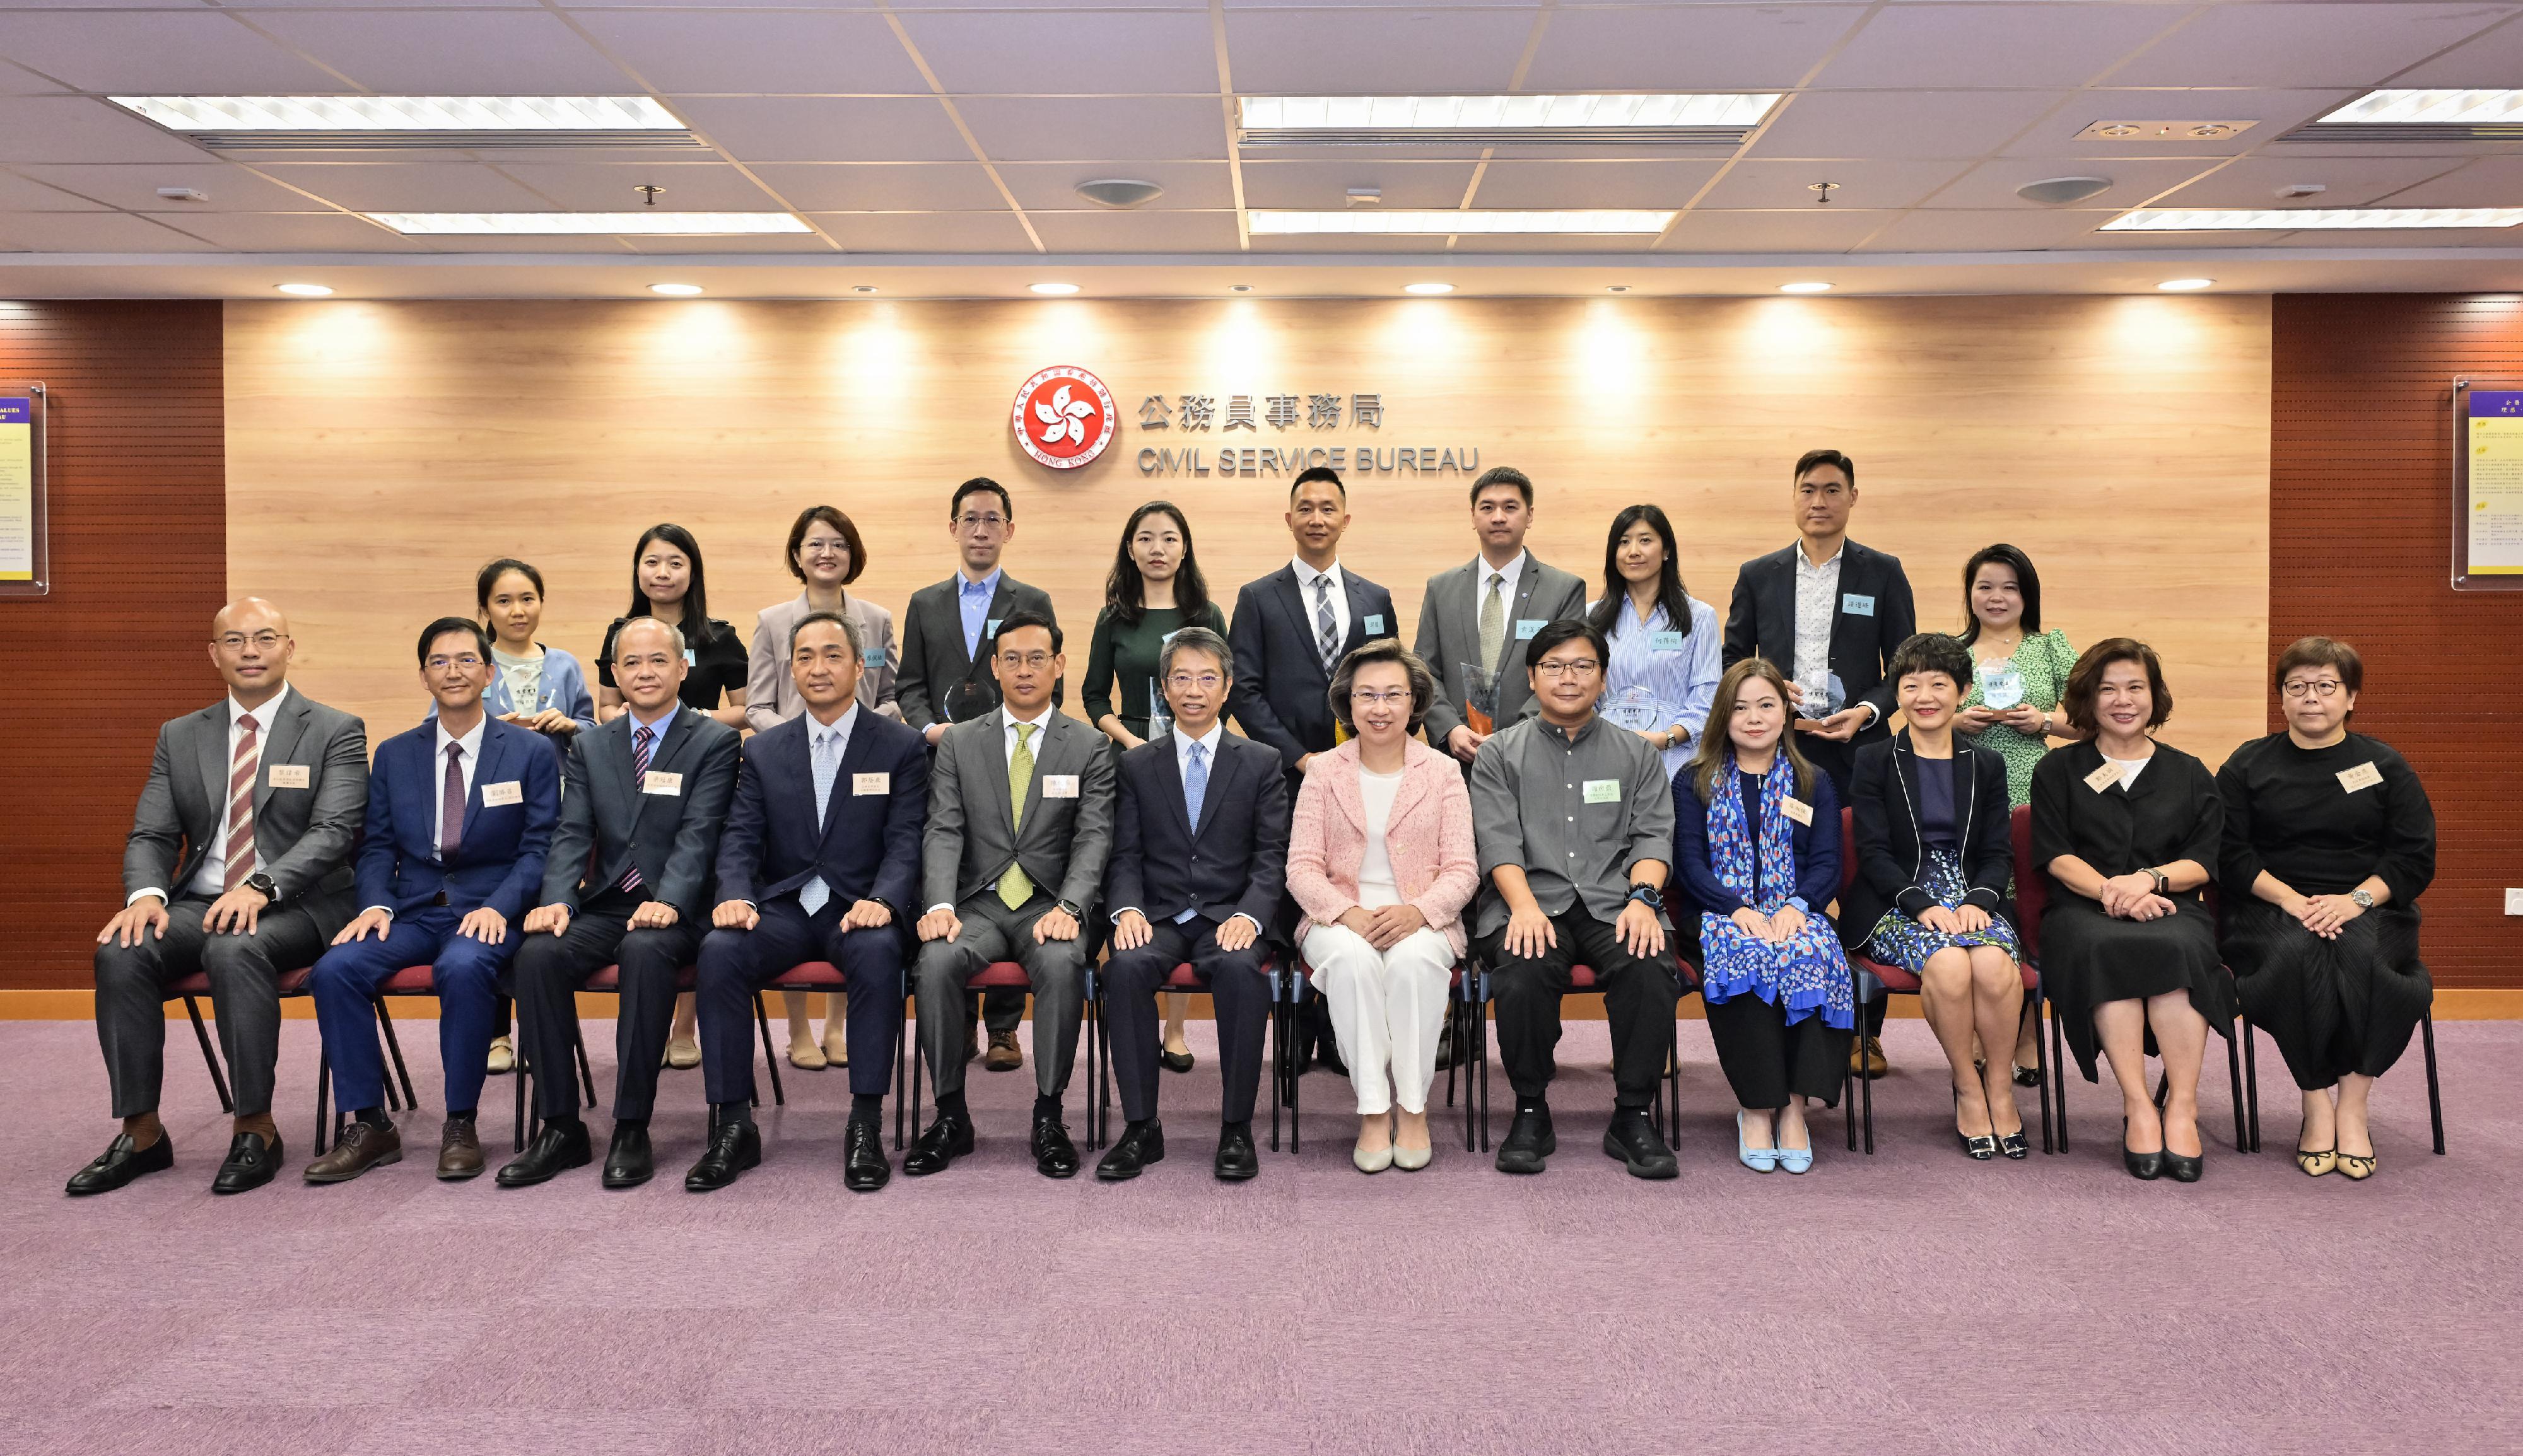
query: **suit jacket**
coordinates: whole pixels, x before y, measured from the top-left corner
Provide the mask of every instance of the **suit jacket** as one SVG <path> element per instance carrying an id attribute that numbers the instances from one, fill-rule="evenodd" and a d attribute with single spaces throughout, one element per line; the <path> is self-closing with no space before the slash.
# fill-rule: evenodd
<path id="1" fill-rule="evenodd" d="M 740 734 L 697 710 L 680 707 L 650 756 L 649 773 L 681 775 L 674 792 L 647 793 L 634 774 L 633 719 L 628 713 L 574 737 L 563 764 L 560 814 L 544 876 L 541 903 L 580 908 L 583 894 L 598 894 L 620 882 L 629 868 L 638 868 L 645 897 L 672 905 L 686 923 L 702 924 L 711 905 L 713 860 L 738 778 Z"/>
<path id="2" fill-rule="evenodd" d="M 1228 731 L 1221 735 L 1205 793 L 1201 822 L 1195 834 L 1188 821 L 1173 734 L 1159 737 L 1120 755 L 1114 849 L 1106 879 L 1106 904 L 1114 914 L 1134 908 L 1159 924 L 1189 909 L 1216 921 L 1241 913 L 1267 930 L 1281 902 L 1290 833 L 1289 798 L 1278 756 L 1265 746 Z"/>
<path id="3" fill-rule="evenodd" d="M 285 904 L 316 893 L 335 897 L 353 885 L 351 863 L 367 806 L 369 771 L 362 720 L 311 700 L 293 688 L 282 701 L 261 749 L 253 801 L 257 857 Z M 184 893 L 218 835 L 231 769 L 228 699 L 163 725 L 124 851 L 122 876 L 125 896 L 154 887 L 170 901 Z M 309 774 L 308 787 L 275 789 L 269 780 L 275 766 L 304 767 Z M 328 938 L 352 914 L 338 897 L 316 916 Z"/>
<path id="4" fill-rule="evenodd" d="M 1415 740 L 1405 740 L 1404 773 L 1387 821 L 1384 842 L 1398 891 L 1460 956 L 1466 948 L 1461 916 L 1479 886 L 1471 803 L 1459 766 L 1450 755 Z M 1310 926 L 1331 923 L 1359 902 L 1359 876 L 1369 840 L 1365 805 L 1358 779 L 1358 749 L 1354 739 L 1317 757 L 1306 775 L 1293 811 L 1287 876 L 1288 889 L 1306 916 L 1295 931 L 1299 943 Z"/>
<path id="5" fill-rule="evenodd" d="M 803 592 L 796 598 L 764 608 L 759 615 L 749 653 L 745 726 L 760 733 L 804 711 L 788 668 L 790 633 L 807 611 Z M 857 625 L 862 642 L 862 673 L 856 698 L 861 708 L 898 718 L 897 681 L 903 658 L 895 639 L 892 614 L 886 608 L 854 594 L 846 598 L 846 610 Z"/>
<path id="6" fill-rule="evenodd" d="M 559 760 L 542 733 L 487 718 L 457 850 L 443 861 L 435 837 L 435 818 L 445 778 L 436 750 L 437 723 L 432 720 L 382 742 L 375 756 L 357 869 L 359 905 L 401 913 L 431 904 L 441 893 L 459 915 L 487 906 L 514 923 L 542 889 L 546 864 L 559 810 Z M 485 805 L 485 792 L 493 784 L 515 784 L 520 794 L 515 804 Z"/>
<path id="7" fill-rule="evenodd" d="M 1852 817 L 1857 858 L 1857 877 L 1843 895 L 1842 934 L 1848 944 L 1861 945 L 1887 908 L 1914 916 L 1936 899 L 1924 885 L 1925 846 L 1917 819 L 1919 762 L 1906 731 L 1889 740 L 1869 745 L 1856 756 L 1852 787 Z M 1953 773 L 1958 851 L 1969 889 L 1964 899 L 1994 916 L 2014 919 L 2014 908 L 2006 895 L 2014 869 L 2010 796 L 2004 759 L 1994 751 L 1975 747 L 1957 733 Z"/>
<path id="8" fill-rule="evenodd" d="M 1424 720 L 1428 742 L 1441 745 L 1454 728 L 1465 726 L 1464 707 L 1468 690 L 1462 666 L 1479 657 L 1478 612 L 1488 567 L 1478 555 L 1469 562 L 1431 577 L 1426 584 L 1414 649 L 1438 681 L 1439 691 Z M 1505 639 L 1496 660 L 1485 665 L 1496 675 L 1499 691 L 1495 726 L 1501 727 L 1535 711 L 1527 670 L 1527 640 L 1518 631 L 1520 621 L 1547 622 L 1585 615 L 1587 585 L 1573 574 L 1546 565 L 1527 551 L 1509 607 Z"/>
<path id="9" fill-rule="evenodd" d="M 1228 706 L 1248 738 L 1279 751 L 1293 791 L 1300 758 L 1334 746 L 1334 720 L 1328 700 L 1330 681 L 1317 650 L 1313 614 L 1291 564 L 1240 588 L 1227 635 L 1235 662 Z M 1371 639 L 1398 636 L 1398 619 L 1389 591 L 1343 566 L 1342 573 L 1350 619 L 1342 656 Z"/>
<path id="10" fill-rule="evenodd" d="M 1847 540 L 1843 545 L 1839 583 L 1840 601 L 1834 605 L 1829 669 L 1840 678 L 1849 707 L 1865 701 L 1877 709 L 1876 718 L 1854 737 L 1851 747 L 1885 739 L 1895 708 L 1895 684 L 1885 680 L 1883 671 L 1894 648 L 1918 631 L 1912 589 L 1898 558 Z M 1767 658 L 1787 677 L 1794 675 L 1796 561 L 1799 543 L 1743 563 L 1735 587 L 1727 622 L 1723 659 L 1727 668 L 1755 655 Z M 1854 613 L 1845 609 L 1850 596 L 1873 599 L 1873 614 Z"/>
<path id="11" fill-rule="evenodd" d="M 1023 610 L 1057 620 L 1049 594 L 1003 573 L 985 615 L 981 656 L 977 659 L 966 653 L 959 600 L 961 574 L 914 592 L 906 609 L 896 691 L 901 719 L 912 728 L 924 730 L 934 723 L 956 721 L 958 702 L 968 705 L 960 716 L 969 719 L 999 705 L 999 687 L 985 661 L 995 623 Z M 1065 701 L 1065 681 L 1054 685 L 1054 706 Z"/>
<path id="12" fill-rule="evenodd" d="M 1114 757 L 1103 734 L 1053 708 L 1033 743 L 1034 768 L 1020 821 L 1014 814 L 1006 742 L 1005 707 L 948 729 L 935 747 L 924 842 L 922 906 L 954 906 L 996 885 L 1011 866 L 1021 866 L 1036 885 L 1084 910 L 1093 908 L 1111 856 L 1116 796 Z M 1046 780 L 1054 775 L 1074 780 L 1070 796 L 1047 797 Z"/>
<path id="13" fill-rule="evenodd" d="M 744 742 L 736 794 L 719 843 L 718 898 L 759 904 L 795 892 L 810 879 L 822 877 L 837 902 L 874 899 L 888 906 L 905 931 L 916 915 L 921 835 L 928 803 L 928 760 L 920 732 L 902 724 L 861 710 L 849 735 L 819 828 L 807 715 L 801 715 Z M 884 791 L 858 792 L 859 775 L 885 775 Z"/>

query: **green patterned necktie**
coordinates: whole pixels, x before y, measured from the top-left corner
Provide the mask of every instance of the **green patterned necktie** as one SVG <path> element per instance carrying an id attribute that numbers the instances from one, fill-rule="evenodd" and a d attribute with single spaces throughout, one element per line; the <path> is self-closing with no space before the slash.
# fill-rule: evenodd
<path id="1" fill-rule="evenodd" d="M 1012 829 L 1021 827 L 1022 817 L 1033 775 L 1034 758 L 1029 746 L 1029 737 L 1037 726 L 1020 723 L 1015 725 L 1018 742 L 1009 762 Z M 1011 910 L 1022 908 L 1032 896 L 1036 886 L 1020 865 L 1012 865 L 999 881 L 998 892 L 1004 904 Z"/>

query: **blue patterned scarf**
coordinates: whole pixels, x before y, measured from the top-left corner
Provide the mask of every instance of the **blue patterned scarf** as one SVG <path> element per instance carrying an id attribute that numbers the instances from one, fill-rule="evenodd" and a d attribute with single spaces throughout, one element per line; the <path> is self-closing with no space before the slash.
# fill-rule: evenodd
<path id="1" fill-rule="evenodd" d="M 1804 929 L 1784 945 L 1771 945 L 1743 931 L 1730 917 L 1702 912 L 1702 944 L 1705 960 L 1704 999 L 1713 1005 L 1746 993 L 1781 1007 L 1789 1025 L 1819 1010 L 1827 1025 L 1845 1029 L 1854 1026 L 1849 969 L 1835 934 L 1817 909 L 1808 912 Z M 1730 750 L 1705 822 L 1711 867 L 1720 882 L 1766 915 L 1774 913 L 1793 894 L 1797 878 L 1792 822 L 1784 811 L 1795 778 L 1785 752 L 1778 754 L 1762 781 L 1759 836 L 1755 845 L 1742 800 L 1739 770 Z M 1753 868 L 1757 857 L 1761 894 L 1755 900 Z"/>

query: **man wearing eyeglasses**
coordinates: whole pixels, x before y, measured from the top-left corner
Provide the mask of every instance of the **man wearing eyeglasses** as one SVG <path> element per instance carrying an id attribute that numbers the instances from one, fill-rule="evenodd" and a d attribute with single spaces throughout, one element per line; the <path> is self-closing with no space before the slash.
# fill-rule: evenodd
<path id="1" fill-rule="evenodd" d="M 94 961 L 98 1035 L 121 1130 L 67 1186 L 71 1196 L 105 1193 L 173 1164 L 172 1146 L 159 1118 L 167 987 L 196 972 L 207 976 L 234 1107 L 231 1145 L 211 1185 L 215 1194 L 241 1193 L 270 1182 L 285 1151 L 270 1111 L 278 1049 L 280 978 L 309 966 L 355 911 L 350 862 L 364 813 L 369 775 L 362 721 L 291 691 L 285 677 L 295 652 L 286 618 L 271 602 L 249 596 L 226 605 L 214 619 L 208 656 L 230 689 L 224 701 L 163 725 L 122 863 L 126 905 L 99 933 Z"/>
<path id="2" fill-rule="evenodd" d="M 988 643 L 1003 623 L 1022 611 L 1057 623 L 1049 594 L 1007 576 L 999 560 L 1016 534 L 1012 498 L 1005 487 L 983 476 L 962 482 L 950 499 L 948 530 L 960 556 L 957 575 L 912 593 L 905 616 L 896 694 L 901 718 L 934 748 L 949 726 L 978 718 L 998 707 L 1000 693 Z M 1011 988 L 990 991 L 982 1001 L 989 1031 L 986 1068 L 1012 1071 L 1023 1065 L 1016 1031 L 1023 1014 L 1024 993 Z M 1056 706 L 1064 702 L 1064 684 L 1055 679 L 1049 699 Z"/>
<path id="3" fill-rule="evenodd" d="M 1034 999 L 1036 1093 L 1029 1145 L 1039 1173 L 1055 1179 L 1074 1176 L 1079 1159 L 1063 1121 L 1063 1103 L 1079 1034 L 1086 955 L 1084 932 L 1110 854 L 1115 802 L 1114 764 L 1100 732 L 1051 706 L 1052 685 L 1065 672 L 1062 633 L 1048 618 L 1020 611 L 1000 624 L 990 664 L 1003 697 L 1001 707 L 946 731 L 933 759 L 923 847 L 923 902 L 916 982 L 922 1049 L 934 1079 L 937 1116 L 903 1160 L 905 1173 L 917 1177 L 939 1172 L 974 1149 L 974 1127 L 964 1094 L 964 1007 L 969 979 L 995 962 L 1022 965 Z"/>
<path id="4" fill-rule="evenodd" d="M 448 1182 L 472 1178 L 484 1169 L 475 1119 L 491 1041 L 499 1032 L 500 984 L 522 934 L 518 924 L 539 894 L 559 808 L 559 761 L 543 735 L 487 715 L 481 698 L 491 680 L 491 643 L 471 619 L 449 617 L 432 622 L 417 640 L 421 679 L 437 705 L 436 718 L 380 744 L 371 772 L 365 822 L 356 869 L 359 915 L 338 932 L 309 978 L 339 1105 L 355 1117 L 334 1148 L 306 1167 L 309 1183 L 340 1183 L 402 1157 L 401 1135 L 383 1110 L 383 1074 L 373 1002 L 377 988 L 400 968 L 428 963 L 440 1006 L 439 1038 L 447 1106 L 436 1176 Z"/>
<path id="5" fill-rule="evenodd" d="M 1531 638 L 1529 680 L 1539 713 L 1497 731 L 1476 752 L 1470 787 L 1478 862 L 1485 885 L 1477 903 L 1472 950 L 1491 974 L 1500 1055 L 1517 1101 L 1513 1122 L 1495 1161 L 1502 1173 L 1541 1173 L 1556 1146 L 1546 1092 L 1554 1075 L 1561 1004 L 1576 964 L 1590 965 L 1604 996 L 1614 1055 L 1615 1110 L 1601 1147 L 1641 1179 L 1677 1177 L 1677 1160 L 1648 1116 L 1670 1049 L 1679 988 L 1672 926 L 1662 907 L 1675 824 L 1671 791 L 1658 752 L 1643 739 L 1596 716 L 1609 644 L 1589 622 L 1563 619 L 1547 624 Z"/>

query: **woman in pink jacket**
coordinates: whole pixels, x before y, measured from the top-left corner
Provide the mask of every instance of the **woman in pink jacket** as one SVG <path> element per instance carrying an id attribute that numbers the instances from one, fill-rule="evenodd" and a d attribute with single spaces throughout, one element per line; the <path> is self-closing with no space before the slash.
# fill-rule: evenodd
<path id="1" fill-rule="evenodd" d="M 1351 737 L 1311 759 L 1293 815 L 1286 884 L 1306 916 L 1296 936 L 1314 985 L 1324 994 L 1357 1095 L 1361 1126 L 1353 1160 L 1362 1172 L 1425 1167 L 1433 1154 L 1426 1106 L 1452 966 L 1465 946 L 1460 915 L 1478 886 L 1471 806 L 1459 768 L 1452 758 L 1412 738 L 1435 695 L 1434 680 L 1424 664 L 1395 638 L 1370 641 L 1345 658 L 1330 687 L 1330 707 Z"/>

